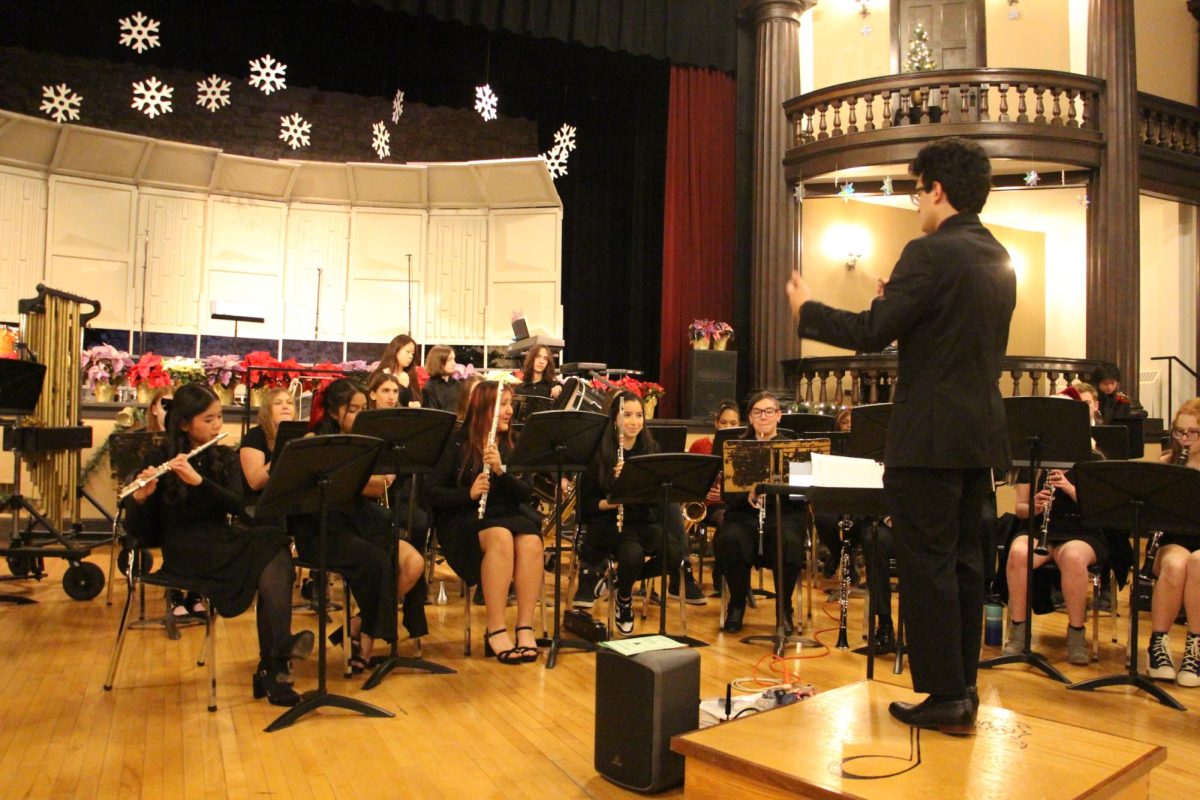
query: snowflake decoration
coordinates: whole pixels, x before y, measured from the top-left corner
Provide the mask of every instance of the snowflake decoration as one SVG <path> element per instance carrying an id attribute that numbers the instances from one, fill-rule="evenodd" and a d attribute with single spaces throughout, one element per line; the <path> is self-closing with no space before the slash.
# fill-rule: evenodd
<path id="1" fill-rule="evenodd" d="M 842 184 L 837 193 L 840 198 L 845 202 L 848 202 L 855 193 L 854 184 L 851 182 L 847 182 Z"/>
<path id="2" fill-rule="evenodd" d="M 1086 210 L 1090 204 L 1090 200 L 1087 194 L 1085 193 L 1078 197 L 1078 201 L 1081 207 Z"/>
<path id="3" fill-rule="evenodd" d="M 869 36 L 872 32 L 871 26 L 867 25 L 863 25 L 859 31 L 861 36 L 865 37 Z"/>
<path id="4" fill-rule="evenodd" d="M 313 127 L 296 112 L 288 116 L 281 117 L 281 123 L 279 139 L 284 140 L 293 150 L 309 146 L 310 140 L 308 135 Z"/>
<path id="5" fill-rule="evenodd" d="M 561 144 L 556 144 L 550 151 L 541 155 L 545 162 L 552 179 L 556 179 L 567 174 L 567 165 L 568 153 L 566 148 Z"/>
<path id="6" fill-rule="evenodd" d="M 138 10 L 131 17 L 119 18 L 120 33 L 119 44 L 129 47 L 139 53 L 143 53 L 145 50 L 159 46 L 159 36 L 157 35 L 160 25 L 159 21 L 148 18 Z"/>
<path id="7" fill-rule="evenodd" d="M 492 90 L 489 84 L 476 87 L 474 109 L 482 116 L 485 121 L 494 120 L 497 118 L 497 110 L 498 98 Z"/>
<path id="8" fill-rule="evenodd" d="M 381 160 L 390 155 L 390 134 L 387 130 L 384 122 L 380 121 L 372 125 L 372 148 Z"/>
<path id="9" fill-rule="evenodd" d="M 285 73 L 288 66 L 276 60 L 271 55 L 267 54 L 260 59 L 255 59 L 249 62 L 251 75 L 248 81 L 251 85 L 261 90 L 264 94 L 269 95 L 275 91 L 286 89 Z"/>
<path id="10" fill-rule="evenodd" d="M 141 111 L 152 119 L 161 114 L 172 113 L 172 102 L 173 88 L 160 82 L 154 75 L 144 81 L 134 82 L 133 87 L 133 99 L 130 107 Z"/>
<path id="11" fill-rule="evenodd" d="M 225 106 L 231 105 L 230 94 L 231 82 L 220 78 L 218 75 L 214 74 L 203 81 L 197 82 L 197 97 L 196 104 L 214 112 Z"/>
<path id="12" fill-rule="evenodd" d="M 83 97 L 70 89 L 66 83 L 55 86 L 42 86 L 43 99 L 39 109 L 46 113 L 57 122 L 61 123 L 71 120 L 79 119 L 79 110 Z"/>
<path id="13" fill-rule="evenodd" d="M 400 118 L 403 113 L 404 107 L 404 92 L 399 90 L 398 89 L 392 103 L 392 117 L 391 117 L 393 124 L 398 124 Z"/>
<path id="14" fill-rule="evenodd" d="M 1033 187 L 1038 185 L 1041 179 L 1036 170 L 1031 170 L 1024 176 L 1023 180 L 1026 186 Z"/>
<path id="15" fill-rule="evenodd" d="M 577 145 L 575 140 L 576 128 L 568 124 L 564 123 L 554 136 L 556 146 L 562 147 L 566 153 L 574 151 Z"/>
<path id="16" fill-rule="evenodd" d="M 793 191 L 793 197 L 797 202 L 802 204 L 806 194 L 805 188 L 803 184 L 798 182 Z"/>
<path id="17" fill-rule="evenodd" d="M 892 177 L 888 175 L 884 180 L 882 184 L 881 190 L 884 196 L 891 196 L 894 192 Z"/>

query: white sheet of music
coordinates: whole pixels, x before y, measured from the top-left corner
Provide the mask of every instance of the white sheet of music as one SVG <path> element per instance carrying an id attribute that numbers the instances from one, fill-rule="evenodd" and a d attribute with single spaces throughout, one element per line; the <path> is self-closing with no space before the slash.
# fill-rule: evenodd
<path id="1" fill-rule="evenodd" d="M 870 459 L 845 457 L 812 453 L 812 486 L 833 488 L 862 488 L 883 489 L 883 464 Z"/>

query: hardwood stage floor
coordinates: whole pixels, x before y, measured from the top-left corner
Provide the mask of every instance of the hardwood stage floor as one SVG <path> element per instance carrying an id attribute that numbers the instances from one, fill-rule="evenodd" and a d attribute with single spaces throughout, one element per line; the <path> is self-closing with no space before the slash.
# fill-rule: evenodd
<path id="1" fill-rule="evenodd" d="M 126 585 L 119 579 L 111 608 L 102 596 L 85 603 L 68 600 L 61 587 L 62 562 L 51 560 L 46 581 L 0 583 L 0 593 L 28 595 L 39 602 L 33 606 L 0 605 L 0 652 L 4 663 L 0 699 L 0 798 L 515 798 L 634 797 L 600 778 L 592 768 L 594 656 L 568 651 L 551 672 L 539 664 L 508 667 L 482 657 L 483 609 L 474 609 L 475 656 L 462 657 L 462 606 L 455 580 L 446 581 L 451 603 L 429 607 L 432 634 L 425 640 L 424 655 L 459 671 L 450 676 L 393 673 L 375 691 L 361 691 L 362 678 L 346 681 L 334 667 L 330 690 L 366 700 L 395 712 L 395 719 L 367 719 L 328 708 L 308 716 L 291 728 L 268 735 L 261 730 L 282 711 L 250 696 L 250 674 L 256 662 L 254 613 L 218 622 L 218 712 L 206 712 L 205 669 L 194 666 L 203 630 L 187 628 L 180 642 L 171 642 L 158 630 L 131 631 L 113 692 L 102 688 Z M 1152 798 L 1193 797 L 1200 778 L 1200 692 L 1170 688 L 1190 710 L 1178 713 L 1124 687 L 1077 694 L 1020 665 L 981 673 L 982 702 L 1168 746 L 1168 761 L 1151 775 Z M 723 696 L 727 680 L 752 675 L 766 650 L 716 632 L 717 600 L 689 609 L 689 633 L 712 643 L 701 652 L 703 696 Z M 1109 642 L 1109 626 L 1102 619 L 1101 663 L 1083 669 L 1065 664 L 1065 616 L 1037 617 L 1034 644 L 1073 680 L 1121 670 L 1123 650 Z M 865 658 L 837 650 L 799 663 L 801 677 L 823 691 L 859 680 L 865 676 Z M 836 640 L 835 604 L 816 611 L 822 641 Z M 769 632 L 770 607 L 749 611 L 746 633 Z M 315 659 L 297 663 L 297 686 L 302 690 L 315 686 Z M 910 675 L 892 675 L 890 659 L 879 661 L 877 679 L 909 688 Z M 851 601 L 851 644 L 857 645 L 862 601 Z M 295 626 L 315 628 L 315 616 L 298 611 Z M 107 569 L 108 551 L 100 547 L 91 559 Z M 678 633 L 678 613 L 671 604 L 670 630 Z M 161 609 L 159 593 L 151 591 L 147 606 Z M 1178 626 L 1173 632 L 1177 654 L 1184 636 Z M 654 608 L 644 630 L 655 630 Z"/>

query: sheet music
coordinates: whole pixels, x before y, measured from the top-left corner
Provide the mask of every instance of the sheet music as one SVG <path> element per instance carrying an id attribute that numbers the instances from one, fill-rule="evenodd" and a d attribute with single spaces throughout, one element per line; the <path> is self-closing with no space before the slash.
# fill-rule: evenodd
<path id="1" fill-rule="evenodd" d="M 836 456 L 813 453 L 811 458 L 812 464 L 812 485 L 821 487 L 838 488 L 861 488 L 882 489 L 884 468 L 882 464 L 871 459 Z"/>

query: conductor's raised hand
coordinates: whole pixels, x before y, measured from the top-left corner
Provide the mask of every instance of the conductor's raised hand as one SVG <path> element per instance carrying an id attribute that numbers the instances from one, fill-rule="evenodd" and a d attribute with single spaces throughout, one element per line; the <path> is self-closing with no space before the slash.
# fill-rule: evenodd
<path id="1" fill-rule="evenodd" d="M 490 481 L 490 473 L 481 471 L 472 484 L 469 491 L 471 500 L 476 501 L 486 492 L 489 491 Z"/>
<path id="2" fill-rule="evenodd" d="M 808 285 L 801 276 L 799 270 L 793 270 L 785 288 L 788 297 L 791 310 L 794 315 L 798 316 L 801 308 L 803 304 L 811 299 L 812 293 Z"/>

